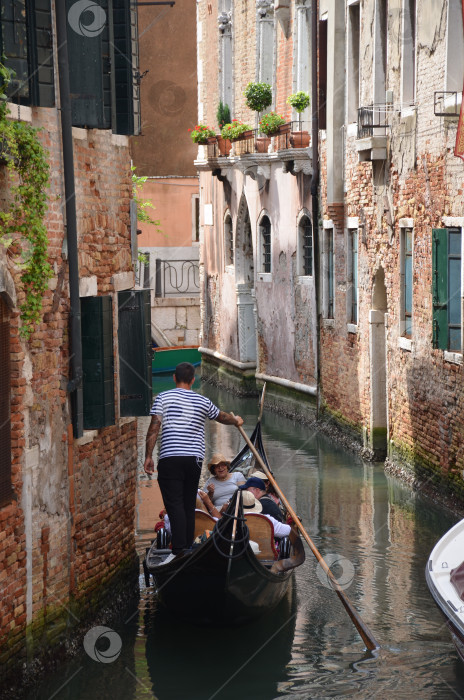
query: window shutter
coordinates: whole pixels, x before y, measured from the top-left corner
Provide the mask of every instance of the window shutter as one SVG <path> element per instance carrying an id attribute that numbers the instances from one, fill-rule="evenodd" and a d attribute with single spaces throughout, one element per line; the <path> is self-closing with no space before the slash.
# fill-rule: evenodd
<path id="1" fill-rule="evenodd" d="M 138 79 L 138 50 L 137 9 L 127 0 L 113 0 L 113 37 L 114 51 L 112 57 L 112 61 L 114 68 L 112 76 L 114 96 L 113 103 L 113 132 L 120 134 L 132 135 L 140 133 L 140 89 Z"/>
<path id="2" fill-rule="evenodd" d="M 66 0 L 66 4 L 68 16 L 67 31 L 69 66 L 69 73 L 72 109 L 72 126 L 105 129 L 111 127 L 111 98 L 109 44 L 108 1 L 100 0 L 99 5 L 102 12 L 95 16 L 95 21 L 103 24 L 101 31 L 94 29 L 93 35 L 89 36 L 86 27 L 91 25 L 85 24 L 86 14 L 92 13 L 92 7 L 86 11 L 82 11 L 80 15 L 69 15 L 69 11 L 73 5 L 75 9 L 78 4 L 75 0 Z"/>
<path id="3" fill-rule="evenodd" d="M 52 36 L 52 28 L 50 0 L 35 0 L 35 6 L 33 19 L 34 23 L 34 64 L 36 68 L 34 71 L 33 104 L 43 107 L 51 107 L 55 105 L 54 82 L 53 47 Z"/>
<path id="4" fill-rule="evenodd" d="M 448 345 L 448 325 L 447 302 L 448 293 L 447 274 L 447 229 L 432 229 L 432 290 L 433 312 L 433 347 L 445 350 Z"/>
<path id="5" fill-rule="evenodd" d="M 0 297 L 0 507 L 11 501 L 13 493 L 11 483 L 11 453 L 10 390 L 11 377 L 10 354 L 10 332 L 9 315 L 7 307 Z"/>
<path id="6" fill-rule="evenodd" d="M 89 297 L 81 298 L 81 322 L 83 366 L 83 401 L 84 429 L 95 429 L 115 424 L 114 393 L 113 323 L 112 312 L 112 300 L 110 296 L 104 297 Z"/>
<path id="7" fill-rule="evenodd" d="M 152 404 L 152 366 L 150 289 L 118 292 L 119 313 L 119 327 L 118 331 L 119 353 L 120 397 L 120 416 L 137 416 L 148 415 Z"/>

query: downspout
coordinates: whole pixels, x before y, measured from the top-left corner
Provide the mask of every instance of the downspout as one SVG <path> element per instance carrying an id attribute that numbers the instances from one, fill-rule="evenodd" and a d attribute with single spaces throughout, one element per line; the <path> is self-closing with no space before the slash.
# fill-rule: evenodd
<path id="1" fill-rule="evenodd" d="M 83 433 L 82 347 L 81 330 L 81 320 L 79 290 L 78 246 L 76 212 L 74 171 L 72 125 L 68 54 L 67 47 L 67 28 L 66 3 L 62 0 L 58 0 L 55 4 L 56 20 L 60 103 L 61 111 L 61 128 L 63 159 L 66 224 L 66 232 L 68 255 L 70 302 L 70 339 L 69 348 L 70 378 L 67 387 L 71 402 L 71 413 L 74 438 L 82 437 Z"/>
<path id="2" fill-rule="evenodd" d="M 312 166 L 313 170 L 311 186 L 312 206 L 313 247 L 314 253 L 314 282 L 316 309 L 316 388 L 317 392 L 316 405 L 316 419 L 319 418 L 320 406 L 320 326 L 321 322 L 320 315 L 320 266 L 319 243 L 319 228 L 318 224 L 319 212 L 318 201 L 319 179 L 319 157 L 318 140 L 319 134 L 318 111 L 318 65 L 317 61 L 318 53 L 317 39 L 318 35 L 318 0 L 312 0 L 311 9 L 311 84 L 312 120 L 312 132 L 311 136 L 312 150 Z"/>

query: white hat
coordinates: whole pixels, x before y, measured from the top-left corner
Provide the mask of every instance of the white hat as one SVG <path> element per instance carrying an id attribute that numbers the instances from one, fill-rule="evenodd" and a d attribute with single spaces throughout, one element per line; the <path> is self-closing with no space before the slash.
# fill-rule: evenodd
<path id="1" fill-rule="evenodd" d="M 250 475 L 250 476 L 259 478 L 263 480 L 269 480 L 269 478 L 264 472 L 260 471 L 256 471 L 251 474 Z"/>
<path id="2" fill-rule="evenodd" d="M 261 513 L 262 509 L 262 505 L 261 504 L 250 491 L 244 490 L 242 492 L 242 502 L 244 510 L 244 514 L 253 513 Z"/>

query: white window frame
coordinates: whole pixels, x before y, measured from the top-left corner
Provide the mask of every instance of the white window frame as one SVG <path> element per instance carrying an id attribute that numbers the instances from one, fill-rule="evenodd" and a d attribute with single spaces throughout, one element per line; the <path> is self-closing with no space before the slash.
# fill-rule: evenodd
<path id="1" fill-rule="evenodd" d="M 330 325 L 334 323 L 335 311 L 335 228 L 332 220 L 323 220 L 323 240 L 322 263 L 322 289 L 323 311 L 323 319 Z M 332 249 L 333 289 L 333 315 L 329 317 L 329 278 L 328 274 L 329 266 L 329 240 L 330 234 L 332 237 Z"/>
<path id="2" fill-rule="evenodd" d="M 346 261 L 347 291 L 346 298 L 347 330 L 350 333 L 357 333 L 359 321 L 359 242 L 360 238 L 359 233 L 359 222 L 358 217 L 348 217 L 346 231 L 346 252 L 347 250 Z M 356 299 L 357 317 L 357 321 L 355 324 L 352 320 L 353 292 L 353 278 L 352 255 L 352 236 L 354 231 L 356 231 L 357 245 L 357 253 L 358 257 L 356 274 L 357 273 Z"/>
<path id="3" fill-rule="evenodd" d="M 361 46 L 360 42 L 361 36 L 361 5 L 359 0 L 347 4 L 347 27 L 348 31 L 347 44 L 347 81 L 346 85 L 347 97 L 346 101 L 347 107 L 347 111 L 346 120 L 347 124 L 357 123 L 357 114 L 361 98 L 360 93 L 361 83 L 360 79 L 361 73 L 361 61 L 360 54 Z M 355 35 L 351 9 L 352 7 L 356 7 L 358 12 L 359 22 L 357 29 L 357 56 L 355 50 L 353 53 L 353 41 Z"/>
<path id="4" fill-rule="evenodd" d="M 399 253 L 400 271 L 400 303 L 399 326 L 399 335 L 401 339 L 401 347 L 404 349 L 411 349 L 414 330 L 414 316 L 413 312 L 414 304 L 411 312 L 411 337 L 405 335 L 405 293 L 404 289 L 405 283 L 405 233 L 407 229 L 411 229 L 412 241 L 412 279 L 411 281 L 413 289 L 414 267 L 414 242 L 415 238 L 414 227 L 414 220 L 409 219 L 401 219 L 399 223 L 400 237 L 400 249 Z"/>
<path id="5" fill-rule="evenodd" d="M 267 210 L 263 210 L 260 214 L 257 224 L 257 255 L 258 271 L 257 275 L 259 280 L 265 282 L 269 282 L 272 280 L 273 262 L 273 227 L 272 220 Z M 264 259 L 262 227 L 262 222 L 265 217 L 269 220 L 270 226 L 270 272 L 264 272 L 263 268 L 264 266 Z"/>
<path id="6" fill-rule="evenodd" d="M 315 263 L 314 258 L 314 241 L 313 230 L 311 235 L 312 247 L 312 274 L 308 275 L 304 274 L 304 236 L 301 227 L 302 220 L 307 217 L 312 227 L 312 222 L 310 214 L 308 210 L 304 207 L 300 212 L 297 218 L 296 236 L 297 246 L 296 244 L 297 262 L 297 282 L 302 283 L 307 283 L 313 280 L 314 274 L 314 267 Z"/>
<path id="7" fill-rule="evenodd" d="M 417 75 L 417 0 L 402 0 L 401 52 L 401 97 L 402 115 L 407 115 L 416 103 Z M 413 52 L 411 53 L 409 47 L 412 41 L 412 25 L 410 19 L 410 14 L 407 5 L 413 2 L 415 11 L 414 24 L 415 28 L 414 35 L 414 43 Z M 412 74 L 413 85 L 412 90 L 410 86 L 411 74 Z"/>
<path id="8" fill-rule="evenodd" d="M 447 32 L 446 33 L 447 46 L 445 78 L 445 91 L 454 92 L 458 92 L 458 107 L 462 99 L 462 90 L 464 74 L 464 54 L 462 0 L 448 0 Z M 451 100 L 454 108 L 455 104 L 454 99 L 449 99 Z"/>

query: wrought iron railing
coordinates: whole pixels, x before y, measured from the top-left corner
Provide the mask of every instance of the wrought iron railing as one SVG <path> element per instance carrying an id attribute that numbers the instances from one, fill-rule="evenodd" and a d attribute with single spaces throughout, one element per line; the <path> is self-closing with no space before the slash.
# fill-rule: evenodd
<path id="1" fill-rule="evenodd" d="M 197 261 L 191 260 L 166 260 L 156 259 L 155 264 L 155 297 L 192 296 L 198 296 L 200 291 L 199 282 L 199 265 Z"/>
<path id="2" fill-rule="evenodd" d="M 273 136 L 273 150 L 275 151 L 293 148 L 299 148 L 308 147 L 310 140 L 309 133 L 310 123 L 306 122 L 292 121 L 285 124 L 280 127 L 278 132 Z M 270 138 L 260 132 L 259 129 L 253 129 L 243 135 L 238 139 L 234 141 L 234 154 L 238 156 L 257 153 L 266 153 L 270 144 Z M 207 159 L 214 159 L 222 156 L 229 155 L 230 142 L 220 144 L 216 141 L 207 144 Z"/>
<path id="3" fill-rule="evenodd" d="M 387 113 L 391 108 L 391 104 L 375 104 L 361 107 L 357 111 L 357 138 L 360 139 L 375 136 L 382 136 L 386 135 L 387 121 Z"/>

